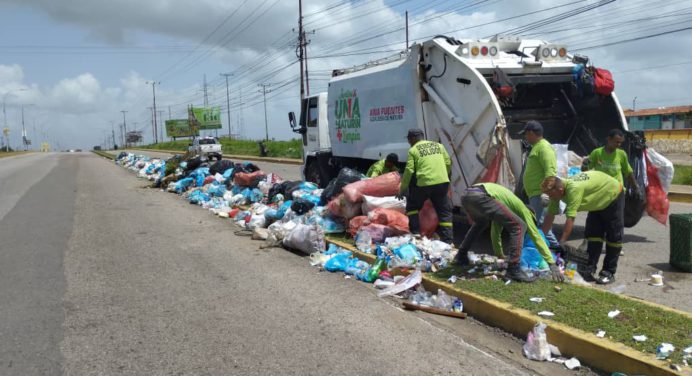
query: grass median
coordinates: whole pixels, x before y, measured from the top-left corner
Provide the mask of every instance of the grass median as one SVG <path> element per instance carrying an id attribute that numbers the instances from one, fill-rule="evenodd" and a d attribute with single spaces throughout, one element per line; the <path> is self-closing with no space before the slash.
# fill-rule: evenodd
<path id="1" fill-rule="evenodd" d="M 302 156 L 302 142 L 299 138 L 287 141 L 266 141 L 265 143 L 267 150 L 267 157 L 280 158 L 289 158 L 300 159 Z M 247 140 L 237 140 L 225 138 L 219 138 L 222 148 L 223 154 L 255 156 L 260 156 L 259 141 Z M 156 144 L 144 145 L 140 148 L 162 150 L 172 150 L 187 151 L 190 140 L 178 140 L 176 141 L 163 142 Z"/>
<path id="2" fill-rule="evenodd" d="M 692 166 L 682 165 L 674 165 L 674 176 L 671 184 L 684 185 L 692 185 Z"/>
<path id="3" fill-rule="evenodd" d="M 536 314 L 542 311 L 548 311 L 555 314 L 549 319 L 594 335 L 599 329 L 606 332 L 605 338 L 621 343 L 644 353 L 655 354 L 657 346 L 664 342 L 673 344 L 676 349 L 669 359 L 676 364 L 682 364 L 682 350 L 692 344 L 692 317 L 686 315 L 595 288 L 559 283 L 560 291 L 556 291 L 554 282 L 547 280 L 540 280 L 533 283 L 511 283 L 507 285 L 502 279 L 497 280 L 478 278 L 476 279 L 460 279 L 454 284 L 454 288 L 463 291 L 467 291 L 521 308 Z M 453 274 L 459 277 L 467 275 L 468 268 L 451 266 L 435 273 L 425 273 L 429 279 L 445 283 Z M 353 245 L 353 240 L 346 235 L 332 234 L 328 239 Z M 649 338 L 643 342 L 636 342 L 632 337 L 636 335 L 645 335 Z M 614 318 L 609 318 L 608 313 L 617 309 L 621 313 Z M 531 297 L 545 298 L 540 304 L 529 301 Z"/>

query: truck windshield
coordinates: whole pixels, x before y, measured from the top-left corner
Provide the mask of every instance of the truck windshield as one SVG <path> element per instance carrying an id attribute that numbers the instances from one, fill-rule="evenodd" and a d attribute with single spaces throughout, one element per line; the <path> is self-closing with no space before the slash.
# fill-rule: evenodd
<path id="1" fill-rule="evenodd" d="M 199 142 L 200 145 L 204 145 L 215 144 L 218 142 L 214 139 L 200 139 Z"/>

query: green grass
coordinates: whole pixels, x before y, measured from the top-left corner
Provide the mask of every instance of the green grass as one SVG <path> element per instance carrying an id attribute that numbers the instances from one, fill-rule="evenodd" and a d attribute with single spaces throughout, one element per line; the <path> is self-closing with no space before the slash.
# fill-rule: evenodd
<path id="1" fill-rule="evenodd" d="M 11 151 L 7 152 L 3 151 L 0 151 L 0 158 L 12 156 L 22 154 L 27 153 L 29 152 L 21 151 Z"/>
<path id="2" fill-rule="evenodd" d="M 300 159 L 302 156 L 302 142 L 299 138 L 288 141 L 266 141 L 268 157 L 283 158 L 291 158 Z M 250 140 L 233 140 L 225 138 L 221 138 L 222 149 L 224 154 L 228 154 L 254 156 L 260 156 L 258 141 Z M 187 151 L 190 140 L 177 140 L 179 141 L 162 142 L 157 144 L 144 145 L 140 148 L 163 150 L 172 150 Z"/>
<path id="3" fill-rule="evenodd" d="M 686 185 L 692 185 L 692 166 L 680 165 L 674 165 L 674 176 L 671 184 Z"/>
<path id="4" fill-rule="evenodd" d="M 670 359 L 677 364 L 681 363 L 683 349 L 692 344 L 692 318 L 628 299 L 615 294 L 597 289 L 565 284 L 560 284 L 561 292 L 555 291 L 553 281 L 541 280 L 530 284 L 512 283 L 506 286 L 502 280 L 475 279 L 457 281 L 454 287 L 495 299 L 532 312 L 536 314 L 541 311 L 550 311 L 556 315 L 550 319 L 589 333 L 595 333 L 598 329 L 606 331 L 606 338 L 622 343 L 645 353 L 655 354 L 657 346 L 663 342 L 672 343 L 676 349 Z M 439 281 L 445 281 L 452 275 L 464 275 L 464 270 L 460 268 L 448 268 L 427 276 Z M 631 336 L 645 334 L 649 339 L 644 342 L 635 342 Z M 542 297 L 546 299 L 541 303 L 529 302 L 530 297 Z M 620 315 L 612 319 L 606 315 L 613 310 L 621 311 Z"/>
<path id="5" fill-rule="evenodd" d="M 533 283 L 511 283 L 506 286 L 503 280 L 477 279 L 457 280 L 454 287 L 462 291 L 468 291 L 509 304 L 515 307 L 525 309 L 535 314 L 541 311 L 549 311 L 555 314 L 551 320 L 594 334 L 599 330 L 606 330 L 606 338 L 621 343 L 645 353 L 655 354 L 657 346 L 663 342 L 672 343 L 676 349 L 669 359 L 676 364 L 681 364 L 682 356 L 682 349 L 692 345 L 692 319 L 686 316 L 625 298 L 616 294 L 594 288 L 565 284 L 560 284 L 561 292 L 555 291 L 555 283 L 547 280 L 540 280 Z M 444 283 L 452 275 L 462 276 L 467 275 L 468 267 L 449 267 L 436 273 L 426 273 L 427 277 Z M 353 240 L 343 233 L 329 238 L 352 244 Z M 632 339 L 633 335 L 647 335 L 648 340 L 644 342 L 637 342 Z M 614 309 L 622 312 L 612 320 L 606 315 Z M 534 303 L 528 300 L 532 297 L 542 297 L 546 299 L 541 303 Z"/>

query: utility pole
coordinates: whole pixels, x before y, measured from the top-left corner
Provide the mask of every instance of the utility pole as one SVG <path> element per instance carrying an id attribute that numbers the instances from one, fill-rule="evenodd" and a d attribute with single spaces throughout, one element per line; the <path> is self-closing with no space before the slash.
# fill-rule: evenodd
<path id="1" fill-rule="evenodd" d="M 127 137 L 126 118 L 126 112 L 129 112 L 125 110 L 121 110 L 121 111 L 123 115 L 123 143 L 126 148 L 127 146 Z"/>
<path id="2" fill-rule="evenodd" d="M 113 145 L 113 149 L 115 149 L 115 141 L 116 143 L 114 128 L 114 121 L 110 121 L 112 129 L 112 137 Z"/>
<path id="3" fill-rule="evenodd" d="M 232 138 L 231 122 L 230 113 L 230 106 L 229 87 L 228 78 L 229 76 L 233 76 L 233 74 L 229 73 L 220 73 L 220 76 L 224 76 L 225 78 L 226 83 L 227 99 L 227 112 L 228 126 L 228 130 L 229 138 Z"/>
<path id="4" fill-rule="evenodd" d="M 405 24 L 406 36 L 406 50 L 408 50 L 409 46 L 409 32 L 408 25 L 409 27 L 408 18 L 408 11 L 406 11 L 405 14 L 405 18 L 406 26 Z"/>
<path id="5" fill-rule="evenodd" d="M 164 142 L 163 129 L 164 131 L 164 124 L 163 115 L 161 115 L 165 112 L 163 110 L 159 110 L 157 111 L 158 115 L 158 118 L 160 122 L 160 124 L 157 124 L 157 126 L 159 130 L 159 138 L 161 142 Z"/>
<path id="6" fill-rule="evenodd" d="M 24 147 L 24 151 L 27 151 L 28 149 L 27 141 L 26 136 L 26 132 L 24 118 L 24 105 L 22 105 L 21 107 L 21 111 L 22 131 L 22 139 Z"/>
<path id="7" fill-rule="evenodd" d="M 258 84 L 258 86 L 262 87 L 261 93 L 263 94 L 264 102 L 265 125 L 265 140 L 267 141 L 269 140 L 268 131 L 267 109 L 266 106 L 266 94 L 267 92 L 271 92 L 271 90 L 267 91 L 267 87 L 272 85 L 268 83 L 261 83 L 263 84 Z"/>
<path id="8" fill-rule="evenodd" d="M 300 92 L 301 104 L 305 97 L 304 78 L 304 48 L 303 50 L 304 44 L 304 36 L 302 20 L 302 0 L 299 0 L 299 26 L 298 30 L 299 36 L 299 45 L 298 43 L 299 50 L 300 72 Z"/>
<path id="9" fill-rule="evenodd" d="M 154 136 L 154 143 L 157 144 L 158 142 L 158 136 L 157 127 L 158 125 L 156 115 L 156 96 L 155 87 L 158 83 L 160 86 L 160 82 L 152 81 L 148 81 L 145 83 L 153 85 L 152 86 L 153 100 L 153 116 L 152 120 Z"/>
<path id="10" fill-rule="evenodd" d="M 635 111 L 636 109 L 636 102 L 637 98 L 636 95 L 633 99 L 633 104 L 632 111 Z"/>
<path id="11" fill-rule="evenodd" d="M 239 89 L 239 129 L 238 131 L 241 136 L 244 134 L 244 125 L 243 106 L 244 104 L 242 100 L 242 86 L 240 86 Z"/>
<path id="12" fill-rule="evenodd" d="M 147 107 L 151 112 L 151 119 L 153 136 L 152 137 L 152 141 L 155 142 L 157 135 L 155 120 L 155 115 L 153 107 Z"/>

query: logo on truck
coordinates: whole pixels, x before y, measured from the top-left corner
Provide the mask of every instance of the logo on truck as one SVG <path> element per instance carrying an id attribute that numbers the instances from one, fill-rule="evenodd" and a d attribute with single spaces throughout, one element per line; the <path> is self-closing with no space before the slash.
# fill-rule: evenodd
<path id="1" fill-rule="evenodd" d="M 405 106 L 401 105 L 391 106 L 372 108 L 369 111 L 369 116 L 370 122 L 387 121 L 391 121 L 402 120 L 404 116 L 405 110 Z"/>
<path id="2" fill-rule="evenodd" d="M 336 101 L 335 110 L 335 124 L 337 131 L 336 135 L 338 140 L 343 143 L 352 143 L 360 140 L 360 134 L 361 120 L 359 100 L 355 89 L 354 90 L 342 91 Z"/>

